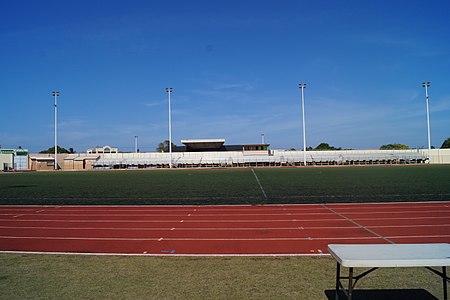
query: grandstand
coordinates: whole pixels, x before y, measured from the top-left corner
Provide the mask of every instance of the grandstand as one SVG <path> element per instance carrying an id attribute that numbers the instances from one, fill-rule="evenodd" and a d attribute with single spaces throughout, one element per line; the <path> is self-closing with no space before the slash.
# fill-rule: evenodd
<path id="1" fill-rule="evenodd" d="M 60 170 L 125 169 L 169 168 L 171 160 L 173 168 L 220 168 L 243 167 L 283 167 L 304 166 L 303 151 L 289 150 L 269 150 L 269 144 L 256 144 L 226 145 L 223 139 L 202 140 L 182 140 L 183 146 L 175 146 L 171 155 L 167 152 L 143 152 L 129 153 L 121 152 L 116 148 L 108 146 L 89 149 L 88 153 L 64 154 L 58 154 L 58 162 L 65 162 L 59 165 Z M 422 164 L 426 163 L 437 164 L 450 164 L 450 149 L 431 149 L 430 153 L 427 149 L 410 149 L 406 150 L 332 150 L 324 151 L 312 150 L 306 152 L 306 166 L 339 166 L 372 165 Z M 53 154 L 29 154 L 26 169 L 33 170 L 53 170 Z"/>
<path id="2" fill-rule="evenodd" d="M 172 153 L 172 166 L 178 168 L 193 168 L 236 167 L 303 166 L 303 151 L 265 150 L 258 154 L 252 153 L 250 154 L 243 150 L 241 151 L 216 151 L 176 152 Z M 310 166 L 355 165 L 378 165 L 401 164 L 418 164 L 427 162 L 427 157 L 425 153 L 419 150 L 339 150 L 337 151 L 307 151 L 306 156 L 306 165 Z M 161 168 L 169 168 L 171 157 L 169 153 L 115 153 L 113 154 L 103 154 L 93 165 L 94 169 Z"/>

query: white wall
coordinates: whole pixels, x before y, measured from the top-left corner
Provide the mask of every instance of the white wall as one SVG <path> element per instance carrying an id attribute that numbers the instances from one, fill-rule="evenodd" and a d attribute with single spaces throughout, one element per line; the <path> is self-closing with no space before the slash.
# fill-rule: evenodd
<path id="1" fill-rule="evenodd" d="M 431 159 L 430 163 L 435 164 L 450 164 L 450 149 L 431 149 Z M 428 154 L 428 150 L 420 150 L 423 151 Z"/>
<path id="2" fill-rule="evenodd" d="M 0 171 L 3 171 L 5 168 L 5 163 L 7 168 L 13 168 L 13 154 L 0 154 Z"/>

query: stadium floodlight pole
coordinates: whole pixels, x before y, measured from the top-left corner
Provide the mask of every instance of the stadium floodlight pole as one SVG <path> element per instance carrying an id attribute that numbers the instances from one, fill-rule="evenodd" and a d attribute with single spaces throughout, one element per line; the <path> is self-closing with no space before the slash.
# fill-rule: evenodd
<path id="1" fill-rule="evenodd" d="M 134 136 L 135 138 L 135 153 L 139 152 L 138 151 L 138 136 Z"/>
<path id="2" fill-rule="evenodd" d="M 172 88 L 166 88 L 166 92 L 168 93 L 168 118 L 169 142 L 169 149 L 170 157 L 169 168 L 172 168 L 172 135 L 171 116 L 171 94 L 173 90 Z"/>
<path id="3" fill-rule="evenodd" d="M 54 149 L 55 153 L 54 164 L 54 170 L 57 170 L 58 168 L 57 149 L 57 97 L 61 94 L 57 91 L 53 91 L 52 94 L 52 95 L 54 98 Z"/>
<path id="4" fill-rule="evenodd" d="M 307 166 L 306 157 L 306 136 L 305 115 L 304 96 L 304 90 L 306 87 L 306 83 L 300 83 L 299 86 L 300 90 L 301 88 L 302 106 L 302 118 L 303 136 L 303 158 L 305 168 Z"/>
<path id="5" fill-rule="evenodd" d="M 428 163 L 430 163 L 431 157 L 431 145 L 430 128 L 430 124 L 429 105 L 429 100 L 428 89 L 430 86 L 431 85 L 430 82 L 423 82 L 421 86 L 425 88 L 426 104 L 427 123 L 427 129 L 428 147 Z"/>

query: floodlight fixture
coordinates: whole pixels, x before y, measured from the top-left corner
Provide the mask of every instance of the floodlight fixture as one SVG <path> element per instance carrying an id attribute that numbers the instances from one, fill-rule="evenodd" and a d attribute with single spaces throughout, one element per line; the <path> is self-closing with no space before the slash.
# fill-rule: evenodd
<path id="1" fill-rule="evenodd" d="M 302 118 L 303 136 L 303 160 L 305 168 L 307 166 L 306 155 L 306 124 L 305 117 L 304 90 L 306 87 L 307 86 L 306 83 L 301 83 L 300 82 L 299 87 L 301 90 L 302 109 Z"/>
<path id="2" fill-rule="evenodd" d="M 430 120 L 429 105 L 429 101 L 428 88 L 430 87 L 431 83 L 429 82 L 423 82 L 421 86 L 425 88 L 426 104 L 426 108 L 427 126 L 427 130 L 428 148 L 428 163 L 430 163 L 431 157 L 431 146 L 430 127 Z"/>

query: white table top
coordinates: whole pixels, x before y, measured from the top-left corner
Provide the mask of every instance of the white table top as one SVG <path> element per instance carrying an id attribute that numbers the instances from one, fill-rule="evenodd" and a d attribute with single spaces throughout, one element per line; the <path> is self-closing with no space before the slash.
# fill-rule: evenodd
<path id="1" fill-rule="evenodd" d="M 431 267 L 444 266 L 450 266 L 450 244 L 443 243 L 439 244 L 332 244 L 328 245 L 328 249 L 332 257 L 344 267 L 422 267 L 427 266 Z"/>

